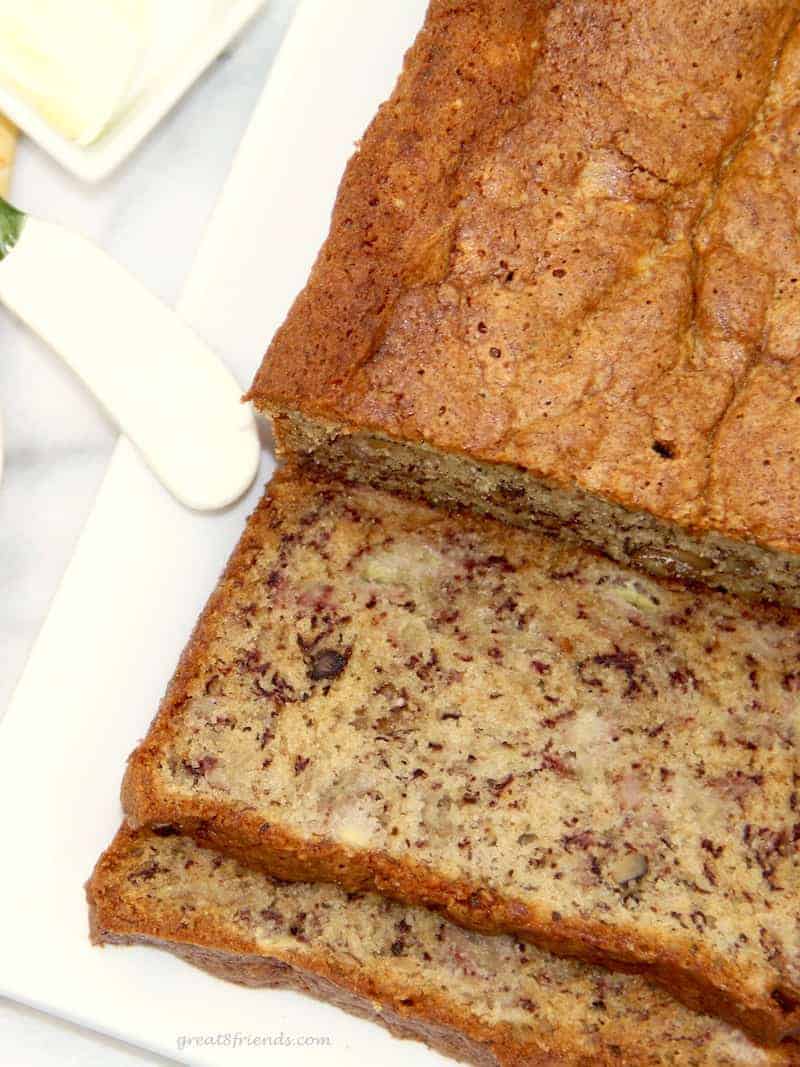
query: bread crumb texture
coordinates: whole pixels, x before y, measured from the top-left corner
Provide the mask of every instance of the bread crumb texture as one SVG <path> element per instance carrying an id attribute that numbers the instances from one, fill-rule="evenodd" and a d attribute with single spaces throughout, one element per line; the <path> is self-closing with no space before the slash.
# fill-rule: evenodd
<path id="1" fill-rule="evenodd" d="M 410 909 L 371 894 L 349 894 L 333 886 L 278 883 L 179 837 L 123 830 L 98 864 L 88 890 L 97 941 L 150 943 L 170 948 L 206 969 L 249 985 L 290 985 L 388 1023 L 402 1019 L 407 1025 L 403 1036 L 414 1036 L 469 1062 L 516 1067 L 527 1065 L 635 1067 L 787 1067 L 800 1061 L 797 1045 L 763 1050 L 720 1021 L 690 1012 L 638 977 L 617 975 L 570 960 L 558 959 L 511 937 L 486 937 L 455 927 L 427 909 Z"/>
<path id="2" fill-rule="evenodd" d="M 562 953 L 652 973 L 686 1001 L 711 1008 L 771 1040 L 797 1029 L 800 999 L 798 694 L 800 690 L 800 615 L 654 580 L 597 556 L 485 519 L 448 513 L 371 489 L 300 478 L 290 471 L 272 482 L 196 632 L 149 736 L 131 760 L 123 795 L 133 822 L 174 823 L 280 875 L 374 889 L 444 910 L 457 921 L 492 932 L 511 931 Z"/>

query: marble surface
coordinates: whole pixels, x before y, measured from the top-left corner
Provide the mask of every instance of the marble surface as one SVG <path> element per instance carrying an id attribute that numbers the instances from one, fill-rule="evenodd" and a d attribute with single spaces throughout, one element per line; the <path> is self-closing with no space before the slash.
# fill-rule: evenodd
<path id="1" fill-rule="evenodd" d="M 168 302 L 174 304 L 233 157 L 298 0 L 269 0 L 265 9 L 119 171 L 99 186 L 86 186 L 68 175 L 30 143 L 21 142 L 13 178 L 12 198 L 21 208 L 84 231 Z M 3 652 L 0 673 L 0 714 L 4 711 L 99 487 L 117 434 L 102 412 L 61 363 L 22 326 L 0 310 L 0 405 L 5 443 L 5 466 L 0 492 L 0 640 Z M 49 1018 L 0 998 L 0 1063 L 30 1067 L 157 1064 L 165 1061 Z"/>

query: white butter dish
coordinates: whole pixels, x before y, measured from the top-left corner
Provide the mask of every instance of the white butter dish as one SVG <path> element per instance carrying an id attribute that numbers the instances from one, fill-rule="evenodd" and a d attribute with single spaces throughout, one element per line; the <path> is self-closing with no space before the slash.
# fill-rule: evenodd
<path id="1" fill-rule="evenodd" d="M 0 82 L 0 110 L 64 167 L 86 182 L 97 182 L 108 176 L 140 143 L 264 4 L 266 0 L 202 0 L 203 19 L 194 18 L 181 46 L 175 18 L 159 19 L 159 34 L 144 62 L 137 68 L 134 83 L 111 120 L 95 138 L 72 139 L 67 136 L 32 103 L 29 95 Z M 109 113 L 114 111 L 113 101 L 109 106 Z"/>

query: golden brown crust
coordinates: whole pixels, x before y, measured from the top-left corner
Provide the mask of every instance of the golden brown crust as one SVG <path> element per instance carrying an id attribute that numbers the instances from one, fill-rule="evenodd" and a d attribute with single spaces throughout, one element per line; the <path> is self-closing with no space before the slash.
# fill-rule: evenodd
<path id="1" fill-rule="evenodd" d="M 188 844 L 181 845 L 178 869 L 170 870 L 170 853 L 163 838 L 123 828 L 97 865 L 87 886 L 92 937 L 96 943 L 135 943 L 161 946 L 218 976 L 250 986 L 285 986 L 327 1000 L 346 1010 L 380 1022 L 398 1036 L 419 1039 L 455 1058 L 482 1065 L 545 1067 L 639 1067 L 666 1063 L 690 1067 L 751 1063 L 756 1067 L 788 1067 L 796 1062 L 794 1046 L 762 1051 L 728 1033 L 723 1024 L 692 1015 L 635 979 L 623 979 L 605 995 L 614 1000 L 614 1016 L 621 1022 L 602 1029 L 593 1040 L 570 1031 L 570 1021 L 560 1018 L 555 1027 L 535 1011 L 523 1025 L 512 1023 L 498 1005 L 492 1022 L 480 1017 L 469 991 L 453 982 L 446 995 L 418 984 L 400 967 L 370 954 L 369 964 L 354 962 L 345 949 L 337 952 L 328 930 L 317 928 L 313 949 L 297 941 L 296 946 L 255 933 L 249 920 L 255 909 L 253 891 L 238 896 L 229 860 L 222 869 Z M 517 978 L 506 968 L 483 978 L 495 988 L 511 985 L 522 996 L 558 995 L 565 976 L 555 972 L 549 977 L 543 960 L 543 986 L 532 985 L 521 970 Z M 334 921 L 348 923 L 347 914 L 369 905 L 329 890 L 325 905 L 339 900 Z M 367 917 L 368 927 L 384 924 L 389 941 L 397 936 L 396 907 L 385 919 L 381 913 Z M 312 912 L 319 888 L 294 886 L 295 903 Z M 223 893 L 223 907 L 210 883 L 222 874 L 232 879 L 235 887 Z M 281 887 L 270 884 L 262 899 L 272 906 L 280 899 Z M 403 930 L 414 931 L 420 914 L 410 910 L 400 925 Z M 585 981 L 580 964 L 558 965 L 555 971 L 572 967 L 576 984 Z M 435 949 L 433 943 L 424 941 L 415 950 Z M 593 1011 L 587 1002 L 582 1009 L 587 1020 Z M 480 973 L 483 956 L 472 962 Z M 605 987 L 601 978 L 594 992 Z M 358 928 L 356 913 L 351 921 Z"/>
<path id="2" fill-rule="evenodd" d="M 317 496 L 332 514 L 331 484 L 307 482 L 290 470 L 279 475 L 244 536 L 197 627 L 147 739 L 131 757 L 123 788 L 123 803 L 133 825 L 173 824 L 199 841 L 288 880 L 330 880 L 354 890 L 372 889 L 408 903 L 420 903 L 438 910 L 460 924 L 488 933 L 513 932 L 543 947 L 622 970 L 639 971 L 660 982 L 684 1002 L 742 1025 L 761 1040 L 773 1042 L 798 1030 L 800 1012 L 785 972 L 786 986 L 773 998 L 770 985 L 750 981 L 752 965 L 705 951 L 697 937 L 674 937 L 645 926 L 640 933 L 627 920 L 623 929 L 597 919 L 558 915 L 545 905 L 522 904 L 512 893 L 488 892 L 485 887 L 374 849 L 353 849 L 336 840 L 312 835 L 308 840 L 286 829 L 278 808 L 271 824 L 259 806 L 174 787 L 165 770 L 175 751 L 174 737 L 182 731 L 181 715 L 194 690 L 213 674 L 212 647 L 216 638 L 227 631 L 239 601 L 248 603 L 258 590 L 246 580 L 257 559 L 265 575 L 282 536 L 294 540 L 297 529 L 315 529 L 304 519 L 317 513 Z M 769 626 L 777 615 L 771 608 L 747 609 Z M 414 510 L 419 522 L 431 521 L 432 511 Z M 510 548 L 511 531 L 501 531 Z M 250 581 L 261 582 L 258 569 Z M 357 497 L 345 494 L 352 507 Z"/>
<path id="3" fill-rule="evenodd" d="M 298 411 L 355 431 L 368 430 L 480 461 L 518 466 L 550 485 L 590 494 L 699 534 L 706 530 L 778 551 L 800 552 L 800 407 L 797 347 L 800 240 L 791 225 L 796 165 L 797 33 L 773 76 L 773 64 L 799 11 L 796 2 L 741 0 L 721 7 L 715 0 L 627 0 L 620 4 L 434 0 L 394 95 L 382 108 L 345 173 L 328 238 L 304 290 L 266 356 L 249 395 L 264 412 Z"/>

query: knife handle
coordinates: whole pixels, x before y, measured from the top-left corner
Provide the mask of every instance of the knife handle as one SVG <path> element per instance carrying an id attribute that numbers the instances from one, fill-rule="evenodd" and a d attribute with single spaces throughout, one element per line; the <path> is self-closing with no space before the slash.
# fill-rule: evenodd
<path id="1" fill-rule="evenodd" d="M 241 388 L 216 354 L 196 336 L 182 320 L 104 252 L 76 233 L 36 218 L 25 217 L 14 245 L 0 262 L 0 299 L 48 343 L 86 384 L 124 433 L 132 440 L 151 469 L 178 499 L 191 508 L 207 510 L 223 507 L 238 498 L 251 484 L 258 468 L 260 449 L 253 413 L 241 400 Z"/>

